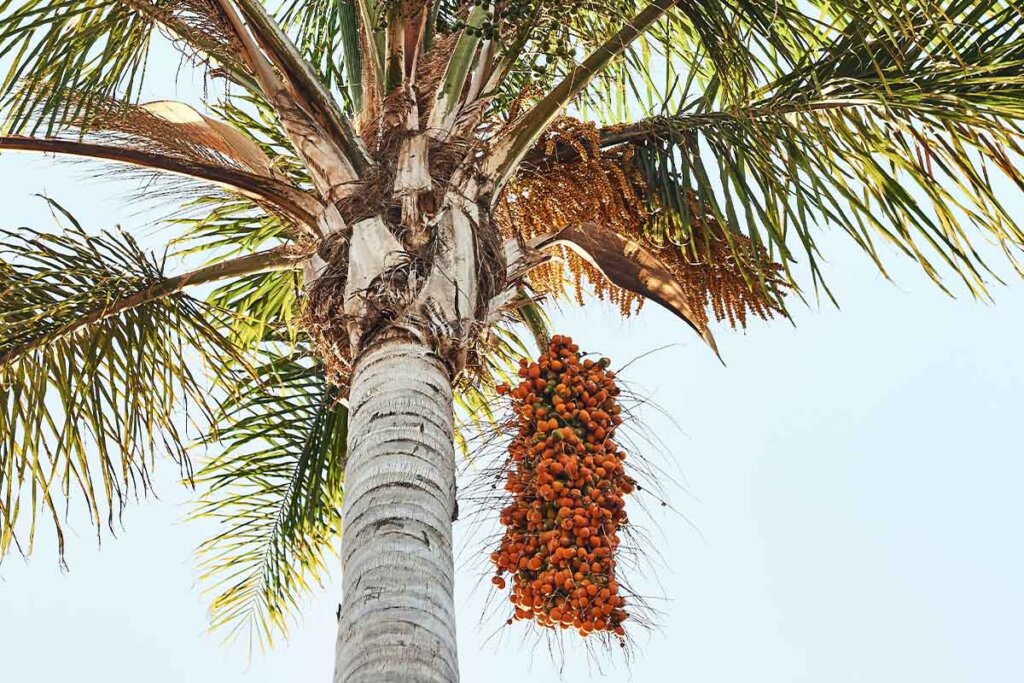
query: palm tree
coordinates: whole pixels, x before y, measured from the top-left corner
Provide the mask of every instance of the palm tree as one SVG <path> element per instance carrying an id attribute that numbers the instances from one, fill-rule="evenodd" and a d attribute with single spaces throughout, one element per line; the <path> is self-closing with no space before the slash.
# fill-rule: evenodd
<path id="1" fill-rule="evenodd" d="M 173 248 L 204 263 L 177 275 L 120 230 L 89 235 L 75 222 L 64 233 L 5 232 L 0 289 L 0 550 L 30 552 L 38 519 L 50 518 L 63 554 L 62 507 L 81 507 L 97 529 L 113 524 L 134 492 L 148 491 L 154 459 L 169 456 L 203 489 L 197 514 L 217 518 L 223 530 L 202 547 L 203 565 L 214 586 L 213 622 L 266 643 L 284 627 L 300 593 L 319 575 L 342 530 L 343 588 L 336 681 L 457 681 L 451 529 L 456 515 L 456 413 L 486 407 L 496 383 L 513 372 L 524 334 L 547 338 L 542 304 L 576 290 L 611 298 L 627 314 L 648 298 L 674 312 L 712 346 L 711 319 L 743 326 L 748 316 L 779 317 L 808 289 L 828 297 L 815 238 L 826 225 L 844 231 L 880 267 L 893 250 L 915 260 L 937 284 L 954 275 L 977 297 L 996 276 L 976 242 L 979 236 L 1014 261 L 1024 239 L 1002 200 L 1024 184 L 1016 167 L 1024 117 L 1024 12 L 1014 0 L 613 0 L 573 3 L 538 0 L 293 0 L 265 5 L 255 0 L 1 0 L 0 55 L 10 65 L 0 95 L 5 114 L 0 149 L 82 157 L 173 182 L 147 186 L 147 198 L 186 197 Z M 207 112 L 176 101 L 138 102 L 149 49 L 157 35 L 170 40 L 211 85 Z M 193 475 L 187 453 L 196 428 L 220 453 Z"/>

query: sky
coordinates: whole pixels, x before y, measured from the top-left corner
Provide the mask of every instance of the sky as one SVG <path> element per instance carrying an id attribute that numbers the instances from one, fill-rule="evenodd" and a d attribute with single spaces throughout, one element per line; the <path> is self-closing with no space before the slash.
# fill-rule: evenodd
<path id="1" fill-rule="evenodd" d="M 456 594 L 462 681 L 472 682 L 625 681 L 896 683 L 906 681 L 999 683 L 1024 680 L 1024 558 L 1018 526 L 1024 514 L 1020 387 L 1024 386 L 1024 363 L 1020 359 L 1024 285 L 1015 279 L 994 288 L 995 305 L 941 294 L 913 265 L 890 253 L 894 283 L 886 281 L 841 235 L 824 232 L 825 269 L 841 306 L 795 304 L 795 322 L 754 323 L 745 333 L 716 328 L 724 366 L 675 318 L 652 305 L 630 320 L 600 303 L 555 314 L 555 329 L 625 366 L 622 379 L 658 406 L 637 413 L 648 431 L 664 444 L 645 455 L 667 474 L 661 481 L 673 506 L 643 518 L 652 568 L 628 578 L 661 613 L 656 629 L 637 633 L 628 661 L 620 654 L 589 656 L 575 638 L 565 639 L 563 654 L 534 639 L 527 624 L 504 625 L 479 557 L 484 553 L 466 518 L 455 525 L 460 560 Z M 59 568 L 51 548 L 40 548 L 28 561 L 12 556 L 0 565 L 0 678 L 20 683 L 61 681 L 250 683 L 331 680 L 340 576 L 337 570 L 309 597 L 289 640 L 265 655 L 207 632 L 206 604 L 192 554 L 211 529 L 184 520 L 191 494 L 174 483 L 176 468 L 170 462 L 158 470 L 158 498 L 130 507 L 118 536 L 97 546 L 86 524 L 73 525 L 66 573 Z M 124 199 L 126 186 L 92 181 L 82 167 L 8 153 L 0 157 L 0 227 L 54 228 L 47 207 L 33 193 L 46 192 L 69 208 L 90 231 L 122 225 L 155 247 L 162 233 Z M 195 92 L 188 81 L 152 93 L 163 97 Z"/>

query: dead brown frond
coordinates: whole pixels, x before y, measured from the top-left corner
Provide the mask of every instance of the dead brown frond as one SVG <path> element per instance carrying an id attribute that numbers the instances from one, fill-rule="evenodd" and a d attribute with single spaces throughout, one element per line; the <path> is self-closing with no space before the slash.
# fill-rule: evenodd
<path id="1" fill-rule="evenodd" d="M 85 139 L 118 144 L 125 148 L 165 155 L 181 160 L 229 167 L 266 177 L 274 177 L 272 162 L 256 144 L 230 125 L 206 116 L 186 104 L 172 101 L 160 101 L 137 105 L 112 100 L 93 104 L 87 121 L 80 122 L 79 128 Z"/>
<path id="2" fill-rule="evenodd" d="M 156 192 L 151 184 L 154 178 L 169 174 L 215 185 L 224 190 L 244 196 L 295 226 L 295 235 L 314 232 L 318 202 L 298 184 L 277 169 L 274 162 L 258 143 L 233 125 L 205 115 L 188 105 L 173 101 L 161 101 L 138 104 L 112 98 L 61 92 L 69 108 L 79 112 L 76 118 L 70 118 L 45 136 L 0 136 L 0 148 L 44 152 L 111 163 L 115 173 L 144 181 L 149 192 Z M 190 200 L 197 196 L 195 182 L 164 183 L 164 195 Z M 41 127 L 50 124 L 42 108 L 26 113 L 28 125 Z"/>

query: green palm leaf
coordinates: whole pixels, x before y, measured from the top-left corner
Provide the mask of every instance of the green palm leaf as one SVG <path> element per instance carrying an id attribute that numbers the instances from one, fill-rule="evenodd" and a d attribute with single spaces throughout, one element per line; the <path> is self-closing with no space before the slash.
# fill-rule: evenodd
<path id="1" fill-rule="evenodd" d="M 1018 167 L 1024 110 L 1024 13 L 1012 5 L 964 0 L 944 4 L 940 21 L 927 11 L 931 2 L 902 5 L 894 29 L 870 12 L 837 28 L 830 43 L 806 54 L 798 64 L 733 107 L 720 110 L 716 89 L 689 100 L 679 112 L 604 131 L 601 142 L 608 147 L 626 143 L 635 145 L 637 165 L 649 187 L 648 203 L 655 217 L 648 228 L 656 238 L 683 241 L 694 219 L 688 200 L 694 196 L 723 224 L 765 246 L 788 267 L 801 251 L 816 287 L 824 286 L 816 240 L 819 228 L 830 224 L 842 228 L 885 272 L 880 242 L 889 244 L 916 261 L 941 287 L 944 274 L 955 273 L 975 295 L 984 295 L 992 272 L 984 254 L 973 246 L 976 231 L 998 246 L 1016 268 L 1024 234 L 1009 215 L 1006 190 L 1024 187 Z"/>
<path id="2" fill-rule="evenodd" d="M 217 429 L 207 440 L 224 448 L 197 473 L 197 481 L 204 489 L 193 516 L 215 520 L 221 530 L 198 549 L 204 580 L 210 581 L 212 626 L 226 629 L 229 637 L 246 636 L 250 645 L 270 646 L 275 635 L 287 633 L 288 619 L 296 613 L 302 595 L 328 571 L 326 560 L 339 542 L 348 412 L 335 387 L 327 384 L 322 367 L 311 362 L 307 348 L 283 352 L 272 343 L 252 375 L 238 373 L 234 390 L 217 415 Z"/>
<path id="3" fill-rule="evenodd" d="M 334 89 L 345 98 L 343 111 L 349 116 L 361 106 L 361 57 L 358 45 L 355 0 L 287 0 L 278 12 L 281 27 L 292 36 L 295 43 L 328 89 Z"/>
<path id="4" fill-rule="evenodd" d="M 83 507 L 98 533 L 103 525 L 112 526 L 131 496 L 149 489 L 152 463 L 157 456 L 170 456 L 189 475 L 186 431 L 192 424 L 204 424 L 213 415 L 207 386 L 193 370 L 200 361 L 217 368 L 234 353 L 211 319 L 207 305 L 180 292 L 157 296 L 167 282 L 162 264 L 143 251 L 128 234 L 108 232 L 90 237 L 76 224 L 61 235 L 48 235 L 29 230 L 5 231 L 0 263 L 0 552 L 14 545 L 29 553 L 33 543 L 37 517 L 43 513 L 52 519 L 62 555 L 64 500 Z"/>

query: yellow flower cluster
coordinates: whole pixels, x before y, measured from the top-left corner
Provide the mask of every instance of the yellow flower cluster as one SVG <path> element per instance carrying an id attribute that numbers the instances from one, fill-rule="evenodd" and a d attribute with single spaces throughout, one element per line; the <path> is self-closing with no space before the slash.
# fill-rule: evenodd
<path id="1" fill-rule="evenodd" d="M 653 237 L 650 230 L 652 214 L 645 182 L 629 145 L 603 150 L 596 126 L 567 117 L 559 120 L 530 157 L 542 160 L 524 168 L 508 186 L 494 216 L 505 237 L 517 236 L 525 240 L 569 226 L 595 222 L 637 241 L 653 251 L 669 267 L 685 289 L 698 324 L 706 325 L 710 315 L 735 327 L 745 327 L 749 313 L 765 319 L 782 311 L 778 300 L 786 289 L 780 265 L 769 260 L 763 247 L 724 227 L 691 190 L 684 195 L 691 220 L 685 234 Z M 563 297 L 570 288 L 581 305 L 585 291 L 616 304 L 626 316 L 642 306 L 641 297 L 614 285 L 585 259 L 560 246 L 557 259 L 533 270 L 528 278 L 536 291 Z"/>

